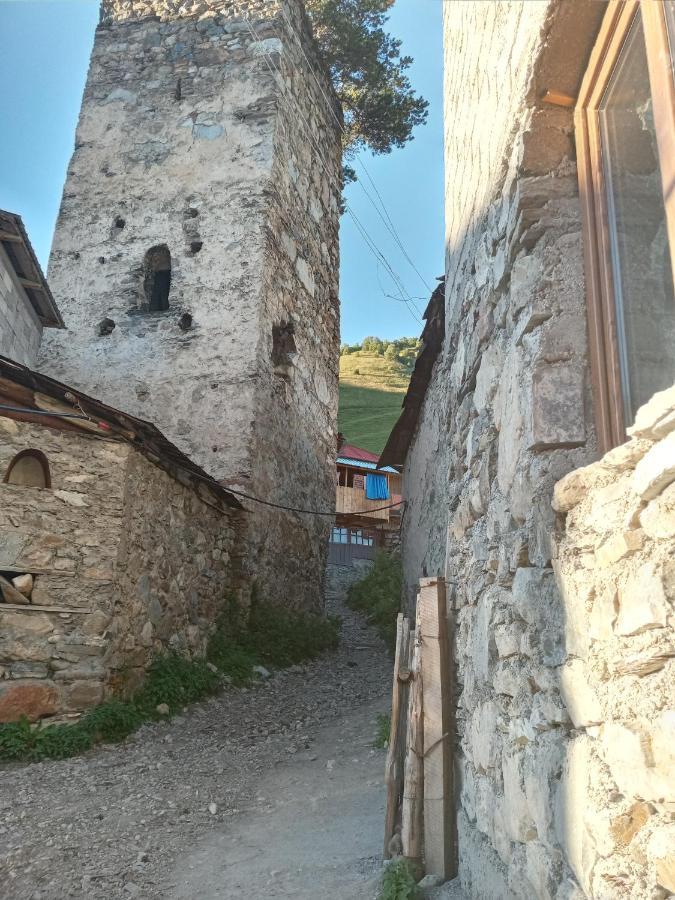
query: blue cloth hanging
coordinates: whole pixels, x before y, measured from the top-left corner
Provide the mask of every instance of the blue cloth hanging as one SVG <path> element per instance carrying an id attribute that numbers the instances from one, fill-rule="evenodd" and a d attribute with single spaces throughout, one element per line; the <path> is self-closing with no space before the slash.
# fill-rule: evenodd
<path id="1" fill-rule="evenodd" d="M 366 497 L 371 500 L 386 500 L 390 498 L 387 479 L 385 475 L 375 474 L 367 474 L 366 479 Z"/>

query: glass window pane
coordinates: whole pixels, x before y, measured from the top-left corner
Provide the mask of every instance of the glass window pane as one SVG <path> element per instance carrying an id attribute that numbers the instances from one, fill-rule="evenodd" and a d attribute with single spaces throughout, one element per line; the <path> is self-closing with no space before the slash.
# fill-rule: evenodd
<path id="1" fill-rule="evenodd" d="M 638 13 L 618 59 L 599 109 L 604 172 L 606 177 L 610 235 L 617 314 L 617 332 L 626 425 L 631 424 L 638 408 L 656 392 L 675 383 L 675 302 L 663 196 L 642 21 Z"/>

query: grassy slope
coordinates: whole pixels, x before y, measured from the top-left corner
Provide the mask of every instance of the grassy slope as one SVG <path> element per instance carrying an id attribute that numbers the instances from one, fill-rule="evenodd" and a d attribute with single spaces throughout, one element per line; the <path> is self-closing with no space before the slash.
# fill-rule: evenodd
<path id="1" fill-rule="evenodd" d="M 380 453 L 401 411 L 401 404 L 410 376 L 399 363 L 374 354 L 368 354 L 361 351 L 340 357 L 340 385 L 339 428 L 348 442 L 376 453 Z"/>

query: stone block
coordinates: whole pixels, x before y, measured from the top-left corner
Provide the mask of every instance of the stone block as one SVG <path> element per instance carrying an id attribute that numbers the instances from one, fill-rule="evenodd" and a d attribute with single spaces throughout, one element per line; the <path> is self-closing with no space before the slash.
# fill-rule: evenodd
<path id="1" fill-rule="evenodd" d="M 653 446 L 636 466 L 632 479 L 632 486 L 635 493 L 645 501 L 651 500 L 675 480 L 675 432 L 671 432 L 668 436 Z"/>
<path id="2" fill-rule="evenodd" d="M 528 444 L 530 450 L 536 451 L 561 447 L 574 447 L 583 445 L 586 440 L 586 434 L 584 416 L 584 371 L 569 364 L 541 365 L 535 369 L 532 379 L 532 395 L 531 426 Z"/>
<path id="3" fill-rule="evenodd" d="M 589 725 L 601 723 L 604 719 L 603 711 L 597 694 L 592 684 L 591 673 L 581 659 L 571 659 L 560 670 L 561 691 L 571 720 L 575 728 L 581 728 Z"/>
<path id="4" fill-rule="evenodd" d="M 594 599 L 589 622 L 589 637 L 596 641 L 607 641 L 613 638 L 613 626 L 616 620 L 618 612 L 618 594 L 616 588 L 610 584 L 602 587 L 596 595 Z"/>
<path id="5" fill-rule="evenodd" d="M 645 801 L 670 802 L 675 801 L 675 711 L 669 710 L 660 715 L 656 722 L 650 727 L 646 724 L 632 723 L 628 726 L 620 723 L 608 723 L 601 727 L 600 741 L 603 757 L 619 790 L 628 796 L 639 797 Z"/>
<path id="6" fill-rule="evenodd" d="M 595 550 L 596 559 L 600 567 L 605 568 L 643 548 L 645 537 L 644 532 L 640 529 L 613 533 Z"/>
<path id="7" fill-rule="evenodd" d="M 502 659 L 515 655 L 519 653 L 521 635 L 522 635 L 522 629 L 516 622 L 511 624 L 499 625 L 495 627 L 494 632 L 495 641 L 499 658 Z"/>
<path id="8" fill-rule="evenodd" d="M 537 900 L 554 900 L 558 883 L 561 860 L 561 855 L 558 851 L 554 851 L 537 841 L 529 841 L 526 846 L 526 877 L 534 889 Z"/>
<path id="9" fill-rule="evenodd" d="M 638 410 L 634 424 L 627 429 L 628 434 L 638 437 L 643 437 L 653 440 L 658 440 L 666 436 L 675 429 L 675 385 L 669 388 L 654 394 L 652 398 Z"/>
<path id="10" fill-rule="evenodd" d="M 502 347 L 498 343 L 493 343 L 484 351 L 476 377 L 476 384 L 473 395 L 473 402 L 476 409 L 479 413 L 486 409 L 490 406 L 498 386 L 503 364 L 504 355 Z"/>
<path id="11" fill-rule="evenodd" d="M 521 567 L 516 570 L 512 587 L 513 604 L 518 613 L 539 635 L 542 658 L 546 665 L 561 665 L 566 656 L 564 641 L 564 628 L 561 603 L 552 569 L 531 567 Z"/>
<path id="12" fill-rule="evenodd" d="M 506 823 L 507 832 L 511 840 L 523 843 L 536 839 L 537 833 L 527 801 L 524 784 L 524 755 L 522 751 L 505 750 L 502 756 L 502 769 Z"/>
<path id="13" fill-rule="evenodd" d="M 567 861 L 577 880 L 588 896 L 592 896 L 590 882 L 591 874 L 597 858 L 597 850 L 591 833 L 585 825 L 585 816 L 590 800 L 589 784 L 591 739 L 582 734 L 568 744 L 561 777 L 556 794 L 554 810 L 554 825 L 559 844 L 563 847 Z"/>
<path id="14" fill-rule="evenodd" d="M 654 812 L 652 805 L 643 801 L 640 801 L 635 803 L 624 813 L 612 819 L 610 826 L 610 830 L 614 840 L 619 846 L 627 846 L 647 822 Z"/>
<path id="15" fill-rule="evenodd" d="M 652 500 L 639 514 L 639 521 L 645 533 L 650 537 L 657 540 L 661 540 L 675 537 L 675 483 L 672 483 L 659 495 Z"/>
<path id="16" fill-rule="evenodd" d="M 31 723 L 56 712 L 58 704 L 58 692 L 56 687 L 52 682 L 34 681 L 12 681 L 0 683 L 0 722 L 14 722 L 25 716 Z"/>
<path id="17" fill-rule="evenodd" d="M 73 710 L 83 710 L 88 709 L 102 702 L 104 693 L 103 684 L 99 681 L 74 681 L 68 687 L 65 693 L 65 702 L 68 709 Z"/>
<path id="18" fill-rule="evenodd" d="M 499 738 L 497 730 L 498 712 L 495 702 L 488 701 L 477 706 L 472 715 L 471 722 L 468 732 L 469 751 L 477 772 L 484 773 L 495 766 L 499 747 Z"/>
<path id="19" fill-rule="evenodd" d="M 629 636 L 639 634 L 645 631 L 666 626 L 670 606 L 667 599 L 661 572 L 653 562 L 646 562 L 637 571 L 619 590 L 619 613 L 614 629 L 617 634 Z"/>
<path id="20" fill-rule="evenodd" d="M 558 481 L 554 487 L 552 505 L 555 512 L 566 513 L 578 505 L 603 478 L 605 474 L 599 464 L 592 464 L 574 470 Z"/>
<path id="21" fill-rule="evenodd" d="M 637 464 L 644 456 L 652 446 L 652 442 L 647 440 L 634 438 L 608 451 L 602 458 L 600 465 L 604 468 L 610 469 L 617 472 L 623 472 L 633 470 Z"/>

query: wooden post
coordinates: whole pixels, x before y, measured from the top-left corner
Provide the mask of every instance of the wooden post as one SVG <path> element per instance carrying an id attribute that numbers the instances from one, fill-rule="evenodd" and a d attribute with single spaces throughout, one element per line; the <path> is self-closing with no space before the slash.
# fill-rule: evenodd
<path id="1" fill-rule="evenodd" d="M 419 611 L 420 605 L 418 600 L 414 643 L 412 647 L 411 678 L 409 694 L 407 732 L 402 809 L 402 829 L 401 833 L 403 853 L 421 873 L 424 843 L 423 837 L 424 787 L 424 758 L 423 705 L 423 686 L 421 670 L 421 636 Z"/>
<path id="2" fill-rule="evenodd" d="M 454 795 L 452 756 L 454 735 L 451 717 L 451 673 L 447 618 L 445 583 L 442 578 L 429 578 L 420 580 L 419 613 L 421 644 L 421 663 L 424 692 L 423 720 L 424 726 L 424 840 L 426 872 L 449 879 L 455 876 L 455 848 Z"/>
<path id="3" fill-rule="evenodd" d="M 405 732 L 403 726 L 405 711 L 404 698 L 407 678 L 401 678 L 402 670 L 407 669 L 410 637 L 409 620 L 400 613 L 397 619 L 396 644 L 394 664 L 390 734 L 385 767 L 386 809 L 385 814 L 384 859 L 390 858 L 389 844 L 395 832 L 401 798 L 403 773 L 402 768 L 402 749 Z"/>

